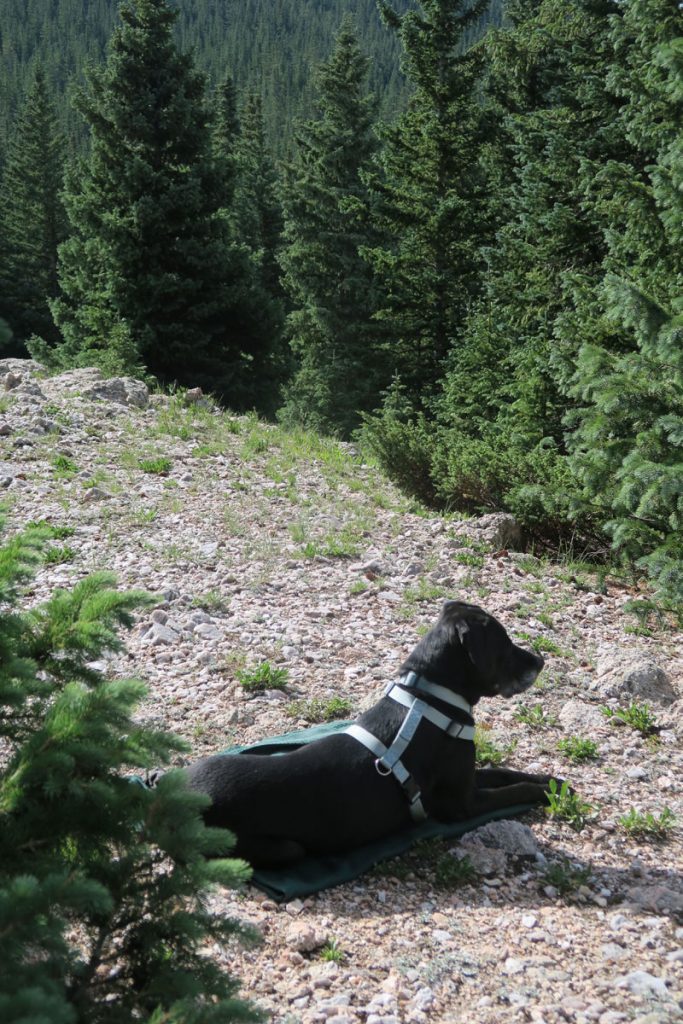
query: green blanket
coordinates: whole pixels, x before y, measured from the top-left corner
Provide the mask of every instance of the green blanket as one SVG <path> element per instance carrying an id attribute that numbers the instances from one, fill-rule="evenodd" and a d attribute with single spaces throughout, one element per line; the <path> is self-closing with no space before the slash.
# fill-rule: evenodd
<path id="1" fill-rule="evenodd" d="M 310 857 L 289 866 L 275 870 L 256 869 L 252 877 L 251 883 L 279 902 L 305 896 L 352 880 L 371 868 L 378 862 L 402 854 L 419 840 L 434 838 L 457 838 L 491 820 L 513 817 L 532 808 L 531 804 L 515 806 L 480 817 L 449 824 L 444 824 L 430 820 L 407 827 L 399 832 L 341 855 Z M 224 753 L 242 753 L 274 755 L 288 752 L 310 742 L 345 729 L 351 723 L 344 721 L 338 721 L 279 736 L 245 747 L 231 747 Z"/>

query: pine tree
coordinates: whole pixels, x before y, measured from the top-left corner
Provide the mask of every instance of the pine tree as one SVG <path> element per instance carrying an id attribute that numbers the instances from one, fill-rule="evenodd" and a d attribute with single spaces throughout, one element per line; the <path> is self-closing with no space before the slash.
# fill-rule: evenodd
<path id="1" fill-rule="evenodd" d="M 483 111 L 476 94 L 481 68 L 476 51 L 463 51 L 464 36 L 486 7 L 486 0 L 422 0 L 418 10 L 401 15 L 386 3 L 379 3 L 386 22 L 398 33 L 403 47 L 403 68 L 415 90 L 408 109 L 395 125 L 385 131 L 379 171 L 369 178 L 375 196 L 374 216 L 387 242 L 364 251 L 379 280 L 378 317 L 384 322 L 388 342 L 384 357 L 389 376 L 396 374 L 415 409 L 428 409 L 444 371 L 444 360 L 460 340 L 466 317 L 481 289 L 484 265 L 480 250 L 488 235 L 485 180 L 481 163 L 484 128 Z"/>
<path id="2" fill-rule="evenodd" d="M 232 209 L 237 173 L 237 145 L 241 129 L 238 112 L 237 94 L 232 77 L 226 73 L 214 97 L 216 109 L 213 137 L 213 148 L 214 156 L 223 163 L 223 204 L 228 218 Z"/>
<path id="3" fill-rule="evenodd" d="M 22 612 L 18 601 L 51 531 L 41 527 L 13 537 L 0 550 L 0 735 L 4 749 L 0 778 L 0 1018 L 4 1024 L 45 1021 L 55 1024 L 127 1024 L 132 1020 L 192 1024 L 259 1020 L 257 1013 L 237 998 L 237 982 L 204 953 L 205 944 L 249 936 L 236 921 L 209 913 L 205 905 L 207 891 L 214 883 L 235 887 L 245 878 L 243 862 L 204 858 L 223 854 L 233 841 L 225 831 L 206 829 L 199 814 L 204 801 L 188 791 L 179 772 L 168 772 L 153 791 L 122 774 L 166 760 L 182 745 L 171 736 L 142 727 L 133 715 L 145 689 L 138 681 L 106 678 L 91 665 L 105 650 L 119 650 L 118 627 L 131 624 L 131 611 L 143 601 L 143 595 L 114 591 L 110 574 L 102 573 L 81 580 L 72 591 L 57 590 L 46 603 Z"/>
<path id="4" fill-rule="evenodd" d="M 573 467 L 584 485 L 584 501 L 602 506 L 614 548 L 650 574 L 660 599 L 683 607 L 683 147 L 680 128 L 683 118 L 683 38 L 677 0 L 637 0 L 625 7 L 623 20 L 614 23 L 615 58 L 610 83 L 623 102 L 620 126 L 640 157 L 635 164 L 609 167 L 612 185 L 619 184 L 619 202 L 611 203 L 612 226 L 603 296 L 608 318 L 624 339 L 619 350 L 611 349 L 595 340 L 582 347 L 573 392 L 583 406 L 574 417 Z"/>
<path id="5" fill-rule="evenodd" d="M 496 239 L 486 250 L 487 270 L 485 292 L 468 321 L 462 344 L 451 355 L 438 414 L 444 429 L 434 469 L 443 500 L 458 504 L 467 488 L 484 506 L 511 508 L 530 529 L 549 536 L 594 531 L 594 524 L 584 516 L 579 529 L 572 500 L 573 484 L 566 460 L 564 415 L 574 402 L 566 391 L 583 335 L 602 336 L 607 344 L 615 343 L 597 297 L 604 274 L 606 218 L 603 201 L 596 194 L 606 166 L 617 157 L 629 159 L 630 148 L 618 123 L 619 104 L 605 84 L 611 59 L 610 22 L 616 15 L 612 1 L 545 0 L 540 4 L 519 0 L 508 7 L 508 26 L 487 38 L 484 95 L 495 125 L 486 152 L 487 170 L 495 200 Z"/>
<path id="6" fill-rule="evenodd" d="M 274 415 L 280 403 L 280 390 L 290 364 L 284 335 L 285 297 L 280 281 L 280 270 L 277 258 L 282 243 L 283 219 L 277 172 L 266 139 L 261 98 L 255 93 L 247 97 L 239 121 L 239 133 L 233 129 L 235 192 L 229 218 L 235 243 L 245 251 L 249 268 L 249 289 L 256 340 L 252 354 L 250 380 L 247 386 L 251 404 L 267 415 Z"/>
<path id="7" fill-rule="evenodd" d="M 9 322 L 16 339 L 15 354 L 26 355 L 22 342 L 35 333 L 53 342 L 58 338 L 47 302 L 58 294 L 57 269 L 57 247 L 66 235 L 65 215 L 59 196 L 63 175 L 63 141 L 58 128 L 43 69 L 38 67 L 23 109 L 18 118 L 10 143 L 0 193 L 0 312 Z"/>
<path id="8" fill-rule="evenodd" d="M 376 331 L 372 323 L 373 297 L 372 275 L 358 250 L 372 238 L 367 223 L 368 194 L 362 178 L 376 147 L 373 125 L 374 100 L 364 91 L 369 62 L 362 52 L 349 20 L 344 21 L 330 59 L 320 67 L 317 77 L 317 118 L 304 124 L 296 135 L 297 153 L 285 189 L 285 244 L 280 260 L 284 274 L 283 282 L 293 308 L 288 319 L 289 340 L 299 365 L 285 392 L 286 402 L 281 414 L 285 422 L 300 423 L 322 431 L 346 436 L 359 423 L 359 411 L 372 409 L 377 403 Z"/>
<path id="9" fill-rule="evenodd" d="M 89 91 L 80 95 L 79 105 L 91 128 L 91 154 L 69 177 L 65 199 L 74 234 L 60 249 L 60 278 L 65 298 L 53 304 L 54 315 L 66 341 L 57 354 L 61 362 L 102 363 L 111 369 L 113 345 L 120 370 L 139 362 L 161 380 L 200 385 L 239 405 L 248 365 L 244 347 L 254 345 L 248 308 L 248 276 L 245 258 L 230 243 L 222 211 L 226 196 L 225 165 L 212 156 L 212 122 L 205 99 L 203 78 L 193 69 L 191 58 L 178 52 L 171 34 L 177 15 L 166 0 L 135 0 L 121 8 L 121 26 L 115 31 L 105 69 L 91 71 Z"/>

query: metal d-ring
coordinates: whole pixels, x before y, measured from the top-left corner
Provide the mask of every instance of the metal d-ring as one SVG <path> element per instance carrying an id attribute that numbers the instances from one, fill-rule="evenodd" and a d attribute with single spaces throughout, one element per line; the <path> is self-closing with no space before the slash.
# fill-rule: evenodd
<path id="1" fill-rule="evenodd" d="M 392 774 L 392 769 L 382 764 L 381 759 L 377 758 L 374 763 L 376 770 L 380 776 L 385 777 Z"/>

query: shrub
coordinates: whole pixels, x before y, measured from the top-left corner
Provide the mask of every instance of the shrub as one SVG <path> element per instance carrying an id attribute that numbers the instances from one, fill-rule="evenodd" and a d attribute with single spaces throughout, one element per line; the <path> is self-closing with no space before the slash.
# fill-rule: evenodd
<path id="1" fill-rule="evenodd" d="M 247 877 L 247 867 L 240 861 L 204 859 L 228 852 L 233 838 L 223 830 L 205 828 L 200 813 L 206 799 L 188 791 L 179 772 L 169 772 L 152 791 L 121 774 L 166 762 L 183 745 L 170 735 L 142 727 L 133 716 L 146 691 L 139 681 L 107 678 L 88 665 L 105 650 L 121 649 L 117 629 L 131 623 L 131 611 L 146 600 L 143 594 L 116 592 L 112 575 L 103 572 L 80 581 L 72 591 L 57 590 L 46 603 L 29 611 L 20 611 L 21 585 L 29 576 L 50 533 L 35 527 L 0 547 L 0 732 L 4 753 L 0 777 L 0 1019 L 5 1024 L 33 1021 L 55 1024 L 123 1024 L 136 1020 L 189 1024 L 258 1019 L 256 1013 L 236 997 L 237 983 L 201 951 L 209 944 L 249 934 L 236 921 L 207 912 L 205 892 L 214 883 L 235 887 Z"/>

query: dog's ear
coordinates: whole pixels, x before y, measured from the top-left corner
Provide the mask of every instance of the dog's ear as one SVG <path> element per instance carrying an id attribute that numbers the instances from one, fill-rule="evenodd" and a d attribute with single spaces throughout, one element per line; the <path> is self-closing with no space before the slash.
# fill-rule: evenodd
<path id="1" fill-rule="evenodd" d="M 478 672 L 485 676 L 490 674 L 495 656 L 495 652 L 491 648 L 491 637 L 486 627 L 491 621 L 491 617 L 483 609 L 473 605 L 453 601 L 445 603 L 444 612 L 450 619 L 453 627 L 459 638 L 461 645 L 468 655 Z"/>

